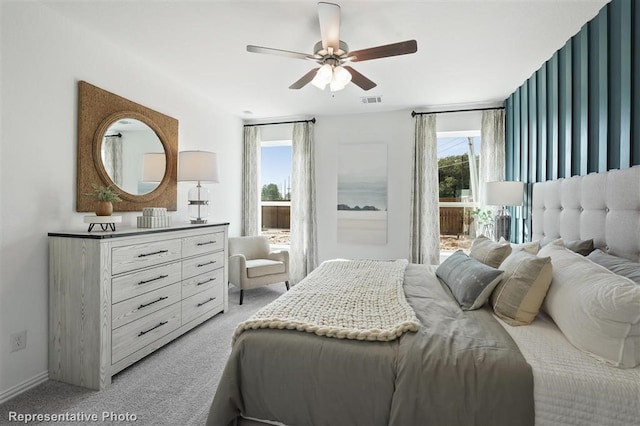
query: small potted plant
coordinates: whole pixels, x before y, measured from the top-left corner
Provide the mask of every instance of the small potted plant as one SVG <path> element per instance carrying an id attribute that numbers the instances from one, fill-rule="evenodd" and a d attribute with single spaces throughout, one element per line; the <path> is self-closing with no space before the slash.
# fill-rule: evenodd
<path id="1" fill-rule="evenodd" d="M 86 196 L 94 199 L 97 201 L 95 210 L 96 216 L 111 216 L 113 212 L 113 202 L 120 202 L 121 200 L 118 193 L 111 188 L 111 186 L 106 187 L 92 183 L 93 192 L 85 193 Z"/>

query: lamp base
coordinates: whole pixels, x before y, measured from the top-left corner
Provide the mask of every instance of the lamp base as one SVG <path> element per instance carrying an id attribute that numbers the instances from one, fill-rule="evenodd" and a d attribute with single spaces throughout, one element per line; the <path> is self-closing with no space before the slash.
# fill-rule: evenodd
<path id="1" fill-rule="evenodd" d="M 207 223 L 207 218 L 209 214 L 209 191 L 201 186 L 199 181 L 197 186 L 190 189 L 188 195 L 188 211 L 191 224 L 200 224 Z"/>
<path id="2" fill-rule="evenodd" d="M 511 223 L 511 217 L 507 209 L 500 209 L 494 219 L 495 223 L 494 230 L 495 228 L 495 240 L 498 241 L 502 236 L 506 241 L 510 241 Z"/>

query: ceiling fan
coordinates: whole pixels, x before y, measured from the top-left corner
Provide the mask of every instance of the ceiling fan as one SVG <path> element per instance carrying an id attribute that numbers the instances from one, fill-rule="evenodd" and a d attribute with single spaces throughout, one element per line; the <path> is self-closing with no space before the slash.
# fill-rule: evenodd
<path id="1" fill-rule="evenodd" d="M 349 51 L 348 45 L 339 38 L 340 26 L 340 5 L 324 2 L 318 2 L 318 11 L 321 34 L 321 41 L 317 42 L 313 49 L 314 54 L 308 54 L 251 45 L 247 45 L 247 52 L 269 54 L 314 61 L 321 65 L 311 70 L 288 88 L 293 89 L 299 89 L 310 83 L 324 91 L 328 84 L 332 92 L 342 90 L 350 81 L 366 91 L 376 87 L 375 83 L 351 67 L 344 64 L 413 53 L 417 51 L 417 40 L 411 40 L 354 51 Z"/>

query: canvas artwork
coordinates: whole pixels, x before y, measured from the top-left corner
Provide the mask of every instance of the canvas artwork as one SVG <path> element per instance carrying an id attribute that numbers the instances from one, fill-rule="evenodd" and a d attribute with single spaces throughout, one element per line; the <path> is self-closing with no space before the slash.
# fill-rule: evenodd
<path id="1" fill-rule="evenodd" d="M 338 150 L 337 209 L 337 239 L 339 243 L 370 244 L 387 244 L 387 145 L 383 143 L 357 143 L 355 144 L 340 144 Z"/>

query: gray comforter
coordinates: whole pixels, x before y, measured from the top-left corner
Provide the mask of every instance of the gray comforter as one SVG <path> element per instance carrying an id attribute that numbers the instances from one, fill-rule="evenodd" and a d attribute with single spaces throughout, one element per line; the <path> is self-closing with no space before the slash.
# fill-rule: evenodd
<path id="1" fill-rule="evenodd" d="M 239 415 L 292 426 L 313 425 L 411 426 L 416 425 L 534 425 L 533 380 L 531 370 L 513 341 L 487 309 L 463 312 L 435 276 L 433 267 L 409 264 L 405 273 L 405 293 L 421 324 L 418 332 L 405 334 L 392 342 L 365 342 L 322 337 L 299 331 L 263 329 L 244 332 L 237 340 L 225 369 L 211 407 L 207 424 L 218 426 L 235 425 Z"/>

